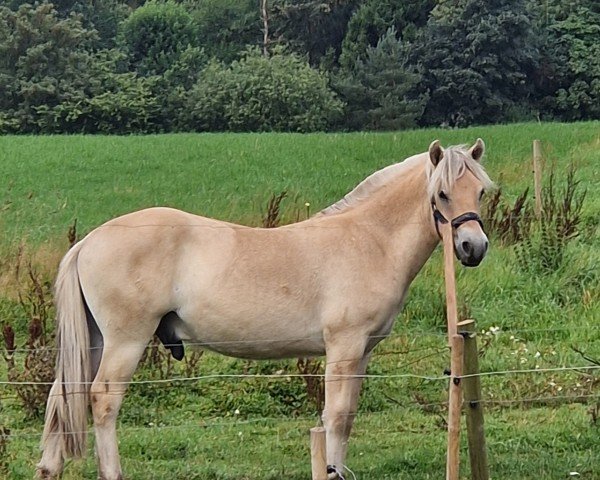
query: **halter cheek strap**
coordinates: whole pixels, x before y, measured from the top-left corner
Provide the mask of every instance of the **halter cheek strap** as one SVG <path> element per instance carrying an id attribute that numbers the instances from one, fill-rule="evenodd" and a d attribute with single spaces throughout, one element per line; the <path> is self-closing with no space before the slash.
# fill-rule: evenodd
<path id="1" fill-rule="evenodd" d="M 482 220 L 478 214 L 474 212 L 467 212 L 458 216 L 451 220 L 451 225 L 454 230 L 458 228 L 463 224 L 469 221 L 474 221 L 478 222 L 483 231 L 484 228 Z M 447 224 L 448 220 L 444 216 L 439 210 L 436 205 L 434 201 L 431 202 L 436 232 L 441 239 L 441 234 L 439 230 L 439 224 Z"/>

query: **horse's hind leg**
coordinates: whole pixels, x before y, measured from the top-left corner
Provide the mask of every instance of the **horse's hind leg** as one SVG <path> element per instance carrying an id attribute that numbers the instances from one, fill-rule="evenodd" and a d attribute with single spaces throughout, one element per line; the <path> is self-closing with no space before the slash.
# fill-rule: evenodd
<path id="1" fill-rule="evenodd" d="M 90 390 L 90 395 L 96 440 L 96 447 L 99 469 L 99 478 L 103 480 L 118 480 L 122 479 L 116 432 L 116 421 L 126 388 L 131 379 L 148 341 L 144 336 L 143 341 L 139 340 L 134 342 L 116 343 L 110 339 L 105 338 L 105 343 L 99 368 Z"/>

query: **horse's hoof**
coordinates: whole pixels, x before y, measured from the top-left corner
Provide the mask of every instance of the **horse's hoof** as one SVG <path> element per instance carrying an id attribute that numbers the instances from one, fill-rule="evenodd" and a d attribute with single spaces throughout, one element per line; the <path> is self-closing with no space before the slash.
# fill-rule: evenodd
<path id="1" fill-rule="evenodd" d="M 38 467 L 36 470 L 36 478 L 42 480 L 51 480 L 57 478 L 57 475 L 52 473 L 49 469 L 42 467 Z"/>
<path id="2" fill-rule="evenodd" d="M 334 466 L 328 465 L 327 468 L 327 480 L 345 480 L 345 479 L 342 474 L 342 473 L 338 468 Z"/>

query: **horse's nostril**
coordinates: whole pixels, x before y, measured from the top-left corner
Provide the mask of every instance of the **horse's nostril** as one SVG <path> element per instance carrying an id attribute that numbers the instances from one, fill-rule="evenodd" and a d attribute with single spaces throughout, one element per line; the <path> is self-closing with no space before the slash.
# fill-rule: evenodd
<path id="1" fill-rule="evenodd" d="M 469 256 L 472 254 L 472 247 L 469 241 L 463 241 L 461 246 L 465 254 Z"/>

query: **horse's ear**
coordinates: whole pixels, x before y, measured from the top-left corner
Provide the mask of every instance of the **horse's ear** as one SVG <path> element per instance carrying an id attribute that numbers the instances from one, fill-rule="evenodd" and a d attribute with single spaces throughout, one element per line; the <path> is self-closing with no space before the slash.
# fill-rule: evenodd
<path id="1" fill-rule="evenodd" d="M 437 166 L 440 161 L 442 160 L 444 152 L 439 140 L 435 140 L 430 144 L 429 149 L 429 155 L 430 159 L 434 166 Z"/>
<path id="2" fill-rule="evenodd" d="M 480 138 L 478 138 L 474 145 L 470 148 L 469 152 L 473 159 L 477 161 L 477 162 L 481 161 L 482 158 L 485 150 L 485 145 L 484 141 Z"/>

